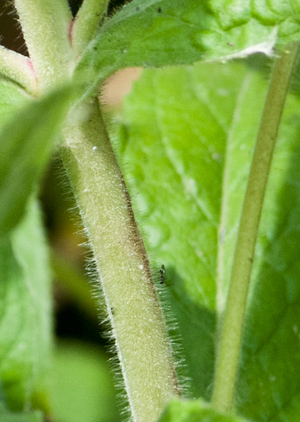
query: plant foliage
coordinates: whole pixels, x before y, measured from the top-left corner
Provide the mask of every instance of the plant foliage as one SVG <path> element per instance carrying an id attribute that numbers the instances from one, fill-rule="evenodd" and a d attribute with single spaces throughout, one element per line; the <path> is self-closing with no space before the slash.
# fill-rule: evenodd
<path id="1" fill-rule="evenodd" d="M 51 413 L 48 379 L 52 339 L 51 269 L 36 195 L 42 176 L 54 151 L 63 157 L 94 255 L 106 300 L 106 311 L 111 321 L 133 420 L 143 422 L 158 420 L 162 422 L 215 421 L 298 422 L 300 413 L 300 383 L 297 375 L 300 368 L 300 297 L 298 247 L 300 239 L 299 108 L 299 90 L 295 86 L 287 96 L 268 183 L 257 241 L 246 311 L 234 406 L 226 415 L 207 402 L 211 400 L 223 314 L 225 310 L 234 252 L 249 171 L 268 87 L 267 66 L 300 39 L 300 4 L 298 0 L 210 0 L 134 0 L 110 17 L 94 15 L 95 0 L 84 0 L 84 8 L 73 21 L 66 0 L 15 0 L 30 58 L 26 59 L 0 47 L 0 346 L 0 422 L 38 422 Z M 107 77 L 116 71 L 132 65 L 146 68 L 126 99 L 121 110 L 108 125 L 114 148 L 110 144 L 96 98 Z M 164 322 L 156 296 L 165 296 L 179 325 L 174 329 L 181 345 L 182 370 L 187 378 L 183 383 L 185 394 L 194 401 L 179 399 L 178 386 L 168 340 L 164 336 Z M 149 256 L 166 267 L 166 272 L 156 287 L 152 283 L 146 254 L 136 226 L 123 176 L 133 199 L 133 206 Z M 98 0 L 97 11 L 104 11 L 107 2 Z M 85 32 L 82 22 L 86 19 L 91 27 Z M 121 175 L 114 151 L 123 170 Z"/>

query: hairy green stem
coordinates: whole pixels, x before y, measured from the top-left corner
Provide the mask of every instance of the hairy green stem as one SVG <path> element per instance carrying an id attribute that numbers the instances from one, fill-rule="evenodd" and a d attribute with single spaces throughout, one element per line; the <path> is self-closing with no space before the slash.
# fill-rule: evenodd
<path id="1" fill-rule="evenodd" d="M 89 99 L 71 112 L 64 129 L 65 141 L 61 148 L 62 157 L 76 198 L 98 271 L 107 311 L 111 325 L 111 333 L 115 342 L 133 421 L 138 422 L 154 422 L 170 399 L 174 396 L 179 395 L 179 391 L 172 354 L 162 311 L 159 305 L 149 266 L 147 255 L 132 212 L 130 200 L 123 178 L 105 128 L 97 99 Z M 76 55 L 71 47 L 70 41 L 72 36 L 71 19 L 66 0 L 15 0 L 26 42 L 40 89 L 42 93 L 72 77 L 72 71 L 76 61 Z M 82 46 L 91 35 L 84 31 L 84 17 L 90 15 L 93 0 L 85 0 L 84 7 L 78 17 L 78 29 L 73 28 L 78 37 L 77 44 Z M 95 280 L 99 292 L 99 280 Z M 95 19 L 92 25 L 95 29 Z"/>
<path id="2" fill-rule="evenodd" d="M 67 0 L 15 0 L 15 6 L 17 10 L 28 50 L 39 88 L 41 93 L 52 88 L 58 84 L 70 79 L 75 62 L 73 61 L 74 54 L 71 48 L 69 37 L 69 30 L 72 19 Z"/>
<path id="3" fill-rule="evenodd" d="M 26 90 L 29 94 L 33 95 L 37 95 L 37 83 L 34 71 L 32 67 L 31 60 L 24 56 L 6 48 L 0 45 L 0 75 L 7 78 L 12 81 L 16 83 Z"/>
<path id="4" fill-rule="evenodd" d="M 151 422 L 155 421 L 168 401 L 175 395 L 179 394 L 171 350 L 161 309 L 158 302 L 150 271 L 146 252 L 135 221 L 126 187 L 103 123 L 97 101 L 83 104 L 70 121 L 64 132 L 66 141 L 62 151 L 63 160 L 73 188 L 84 224 L 89 238 L 94 257 L 100 276 L 101 285 L 112 329 L 112 336 L 115 341 L 133 420 L 140 422 Z"/>
<path id="5" fill-rule="evenodd" d="M 213 404 L 216 409 L 222 411 L 231 411 L 234 403 L 235 386 L 239 363 L 248 292 L 251 272 L 264 197 L 275 144 L 291 75 L 298 50 L 298 44 L 294 44 L 286 51 L 282 53 L 275 63 L 267 95 L 254 153 L 244 200 L 234 256 L 229 289 L 220 342 L 218 352 L 213 394 Z"/>
<path id="6" fill-rule="evenodd" d="M 104 13 L 106 12 L 109 0 L 84 0 L 75 18 L 72 26 L 71 37 L 71 42 L 74 50 L 77 55 L 80 55 L 88 44 L 93 38 L 96 34 L 97 29 Z"/>

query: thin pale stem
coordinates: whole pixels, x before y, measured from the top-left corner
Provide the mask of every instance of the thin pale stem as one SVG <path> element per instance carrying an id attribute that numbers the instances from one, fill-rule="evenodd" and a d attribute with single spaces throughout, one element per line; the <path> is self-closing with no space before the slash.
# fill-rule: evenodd
<path id="1" fill-rule="evenodd" d="M 115 341 L 133 420 L 137 422 L 154 422 L 157 418 L 171 397 L 179 394 L 170 345 L 167 335 L 164 319 L 157 298 L 150 271 L 146 252 L 134 218 L 125 184 L 107 135 L 97 103 L 89 103 L 82 106 L 64 130 L 66 144 L 62 150 L 63 160 L 72 185 L 93 252 L 96 265 L 100 275 L 100 282 L 112 328 L 112 335 Z"/>
<path id="2" fill-rule="evenodd" d="M 222 411 L 231 411 L 234 403 L 235 387 L 239 363 L 248 292 L 250 281 L 251 272 L 264 197 L 277 135 L 291 75 L 298 50 L 298 44 L 292 46 L 277 59 L 276 59 L 266 99 L 252 162 L 245 196 L 243 205 L 234 256 L 229 289 L 217 361 L 213 395 L 213 404 L 216 409 Z"/>
<path id="3" fill-rule="evenodd" d="M 102 18 L 107 9 L 108 4 L 109 0 L 84 0 L 75 18 L 72 26 L 71 35 L 71 42 L 76 55 L 80 55 L 88 44 L 93 38 L 96 34 L 97 29 Z"/>

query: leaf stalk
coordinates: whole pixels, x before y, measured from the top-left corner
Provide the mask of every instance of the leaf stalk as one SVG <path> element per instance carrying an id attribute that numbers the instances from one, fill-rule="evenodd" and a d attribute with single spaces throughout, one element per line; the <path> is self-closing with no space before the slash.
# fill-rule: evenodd
<path id="1" fill-rule="evenodd" d="M 262 116 L 253 157 L 242 209 L 230 280 L 229 288 L 219 347 L 217 353 L 217 360 L 213 394 L 213 406 L 220 411 L 232 411 L 234 403 L 235 391 L 235 385 L 238 371 L 248 293 L 259 225 L 272 158 L 290 80 L 298 52 L 299 46 L 295 43 L 287 48 L 275 61 Z"/>

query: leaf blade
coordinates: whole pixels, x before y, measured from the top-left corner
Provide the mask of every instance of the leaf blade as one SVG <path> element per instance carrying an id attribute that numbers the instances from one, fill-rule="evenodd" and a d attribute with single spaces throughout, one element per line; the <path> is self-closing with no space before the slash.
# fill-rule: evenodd
<path id="1" fill-rule="evenodd" d="M 0 364 L 0 376 L 7 407 L 14 411 L 23 410 L 24 406 L 38 408 L 48 412 L 47 381 L 46 374 L 49 368 L 52 327 L 52 318 L 50 280 L 51 279 L 46 245 L 40 219 L 40 212 L 35 201 L 31 200 L 24 219 L 11 234 L 11 238 L 2 238 L 0 252 L 1 290 L 0 341 L 1 345 Z"/>
<path id="2" fill-rule="evenodd" d="M 20 220 L 24 212 L 28 197 L 32 192 L 49 158 L 54 145 L 55 138 L 58 133 L 60 126 L 66 115 L 69 105 L 71 93 L 70 86 L 49 95 L 39 101 L 33 101 L 17 113 L 14 117 L 2 130 L 0 134 L 1 141 L 0 146 L 0 202 L 1 206 L 0 219 L 0 234 L 7 234 Z"/>
<path id="3" fill-rule="evenodd" d="M 15 84 L 5 79 L 0 79 L 0 129 L 11 119 L 12 114 L 20 108 L 25 105 L 29 98 L 25 91 Z"/>
<path id="4" fill-rule="evenodd" d="M 82 79 L 85 85 L 84 89 L 88 92 L 94 89 L 115 71 L 127 67 L 159 67 L 173 65 L 191 64 L 201 60 L 227 60 L 260 52 L 272 56 L 274 46 L 284 46 L 288 43 L 299 39 L 299 15 L 295 10 L 293 2 L 284 2 L 284 7 L 274 2 L 273 7 L 274 11 L 260 1 L 251 3 L 238 0 L 229 1 L 212 1 L 178 0 L 174 1 L 164 0 L 152 0 L 146 3 L 141 0 L 134 0 L 109 20 L 101 27 L 98 35 L 85 51 L 78 64 L 75 74 Z"/>
<path id="5" fill-rule="evenodd" d="M 166 276 L 172 283 L 165 287 L 171 297 L 172 308 L 177 318 L 188 369 L 192 394 L 209 398 L 212 379 L 214 355 L 212 338 L 215 334 L 215 310 L 223 311 L 240 211 L 254 142 L 264 99 L 266 84 L 258 74 L 233 64 L 200 64 L 189 70 L 183 68 L 145 71 L 125 102 L 120 127 L 118 152 L 133 193 L 137 215 L 143 216 L 147 247 L 151 255 L 166 267 Z M 299 204 L 299 124 L 297 116 L 300 105 L 297 96 L 289 95 L 275 152 L 256 250 L 239 378 L 237 385 L 237 410 L 245 417 L 259 421 L 296 421 L 299 410 L 299 384 L 295 373 L 299 365 L 299 288 L 298 284 Z M 210 231 L 206 227 L 206 216 L 185 193 L 186 185 L 179 182 L 170 158 L 181 171 L 181 176 L 194 179 L 196 196 L 205 202 L 206 209 L 214 210 Z M 223 275 L 219 289 L 218 307 L 215 302 L 216 286 L 206 290 L 209 302 L 200 294 L 197 284 L 216 283 L 216 267 L 218 259 L 222 262 L 221 271 Z M 209 255 L 211 278 L 206 277 L 204 264 L 192 260 L 195 250 L 200 244 L 202 252 L 199 261 Z M 216 234 L 221 220 L 220 195 L 223 199 L 225 213 L 220 237 Z M 217 151 L 219 155 L 216 168 L 211 163 L 211 158 Z M 217 258 L 217 248 L 223 247 L 223 258 Z M 192 85 L 188 71 L 194 73 L 194 81 Z M 222 146 L 220 150 L 215 149 L 219 142 Z M 225 178 L 224 165 L 228 170 Z M 196 99 L 190 91 L 198 94 Z"/>
<path id="6" fill-rule="evenodd" d="M 246 420 L 236 416 L 217 412 L 209 405 L 202 400 L 198 399 L 198 400 L 189 401 L 174 399 L 169 402 L 169 404 L 162 414 L 158 421 L 159 422 L 186 422 L 184 421 L 194 422 L 246 422 Z"/>

